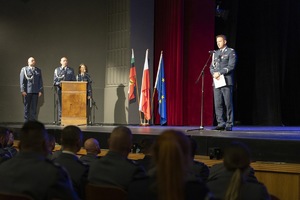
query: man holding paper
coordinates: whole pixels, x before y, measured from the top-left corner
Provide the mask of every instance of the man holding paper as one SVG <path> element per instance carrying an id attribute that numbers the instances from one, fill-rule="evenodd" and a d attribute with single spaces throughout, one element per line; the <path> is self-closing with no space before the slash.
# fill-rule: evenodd
<path id="1" fill-rule="evenodd" d="M 217 127 L 214 128 L 214 130 L 222 130 L 231 131 L 233 124 L 234 120 L 233 105 L 233 86 L 234 84 L 233 79 L 233 75 L 236 63 L 236 54 L 234 49 L 227 47 L 226 42 L 227 44 L 226 35 L 217 35 L 216 40 L 219 50 L 214 51 L 212 61 L 210 68 L 210 71 L 213 77 L 214 97 L 214 103 L 215 109 L 216 119 L 218 123 Z"/>

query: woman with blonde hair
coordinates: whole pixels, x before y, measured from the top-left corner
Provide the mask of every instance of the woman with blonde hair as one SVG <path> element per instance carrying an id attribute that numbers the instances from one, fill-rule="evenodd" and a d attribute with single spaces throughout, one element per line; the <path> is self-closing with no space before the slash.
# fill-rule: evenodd
<path id="1" fill-rule="evenodd" d="M 163 132 L 157 139 L 153 147 L 153 156 L 154 168 L 149 171 L 147 177 L 137 180 L 130 184 L 128 192 L 129 200 L 141 199 L 146 200 L 194 200 L 208 199 L 209 191 L 203 182 L 195 177 L 190 171 L 191 162 L 190 155 L 190 141 L 183 133 L 173 130 L 168 130 Z"/>

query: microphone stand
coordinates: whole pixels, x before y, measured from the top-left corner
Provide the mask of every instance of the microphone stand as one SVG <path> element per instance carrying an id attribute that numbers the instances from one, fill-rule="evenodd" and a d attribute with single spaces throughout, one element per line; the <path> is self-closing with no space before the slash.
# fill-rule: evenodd
<path id="1" fill-rule="evenodd" d="M 98 109 L 98 108 L 96 104 L 96 103 L 92 97 L 91 97 L 90 101 L 92 102 L 92 114 L 93 116 L 91 120 L 91 126 L 95 125 L 95 109 L 99 110 Z"/>
<path id="2" fill-rule="evenodd" d="M 201 76 L 202 80 L 201 81 L 202 84 L 201 89 L 201 106 L 200 123 L 200 127 L 197 129 L 190 129 L 185 132 L 187 132 L 197 130 L 204 130 L 203 121 L 203 117 L 204 101 L 204 77 L 205 73 L 204 72 L 210 59 L 212 54 L 210 54 L 207 60 L 198 77 L 196 81 L 195 82 L 196 85 L 199 81 Z"/>

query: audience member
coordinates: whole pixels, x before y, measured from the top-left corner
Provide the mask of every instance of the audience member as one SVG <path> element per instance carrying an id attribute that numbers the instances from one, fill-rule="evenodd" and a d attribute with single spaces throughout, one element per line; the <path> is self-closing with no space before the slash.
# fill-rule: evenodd
<path id="1" fill-rule="evenodd" d="M 190 141 L 183 133 L 172 130 L 167 130 L 162 133 L 154 144 L 153 149 L 153 160 L 156 166 L 148 172 L 148 176 L 135 181 L 131 183 L 128 190 L 129 200 L 171 200 L 193 200 L 210 199 L 210 193 L 204 182 L 203 182 L 193 174 L 189 172 L 191 164 L 190 153 Z"/>
<path id="2" fill-rule="evenodd" d="M 191 168 L 194 173 L 197 177 L 199 177 L 205 182 L 206 182 L 209 175 L 209 169 L 207 165 L 202 162 L 201 162 L 194 160 L 194 159 L 196 152 L 197 148 L 197 144 L 195 140 L 194 139 L 190 137 L 191 147 L 191 156 L 193 163 Z"/>
<path id="3" fill-rule="evenodd" d="M 48 134 L 48 157 L 47 155 L 48 159 L 50 159 L 51 161 L 53 154 L 53 152 L 55 148 L 56 142 L 55 138 L 53 134 Z"/>
<path id="4" fill-rule="evenodd" d="M 62 153 L 63 149 L 62 145 L 60 148 L 60 149 L 53 152 L 52 151 L 52 155 L 48 158 L 51 160 L 54 160 L 59 157 Z"/>
<path id="5" fill-rule="evenodd" d="M 140 144 L 141 152 L 142 153 L 145 155 L 143 159 L 140 159 L 136 161 L 138 163 L 144 167 L 147 172 L 150 168 L 151 168 L 153 163 L 152 162 L 152 146 L 154 142 L 154 139 L 152 138 L 146 138 L 142 140 L 141 140 Z"/>
<path id="6" fill-rule="evenodd" d="M 84 196 L 85 186 L 87 182 L 88 171 L 89 169 L 88 165 L 85 164 L 81 162 L 78 158 L 76 154 L 81 148 L 82 140 L 82 133 L 80 129 L 78 127 L 74 126 L 66 126 L 62 131 L 61 135 L 61 139 L 62 147 L 63 148 L 62 152 L 54 161 L 65 167 L 68 172 L 69 172 L 74 188 L 77 192 L 80 197 L 83 198 Z"/>
<path id="7" fill-rule="evenodd" d="M 46 159 L 48 152 L 48 136 L 43 124 L 37 121 L 28 121 L 23 126 L 20 133 L 20 143 L 19 147 L 20 151 L 15 157 L 5 162 L 0 165 L 0 190 L 1 192 L 17 194 L 25 194 L 30 196 L 34 199 L 78 199 L 78 198 L 72 187 L 68 174 L 63 168 Z"/>
<path id="8" fill-rule="evenodd" d="M 12 156 L 15 156 L 18 152 L 18 151 L 14 146 L 14 134 L 13 130 L 9 130 L 11 129 L 7 130 L 9 131 L 9 139 L 7 143 L 7 147 L 4 148 L 9 151 Z"/>
<path id="9" fill-rule="evenodd" d="M 0 163 L 1 163 L 7 160 L 12 158 L 13 156 L 10 151 L 7 150 L 9 139 L 9 131 L 8 129 L 4 127 L 0 127 Z"/>
<path id="10" fill-rule="evenodd" d="M 118 187 L 127 190 L 129 183 L 136 177 L 144 176 L 145 172 L 143 168 L 137 164 L 132 161 L 127 159 L 127 157 L 131 150 L 132 142 L 132 134 L 130 129 L 124 126 L 120 126 L 115 128 L 112 132 L 108 141 L 109 145 L 109 151 L 105 156 L 98 160 L 92 163 L 91 166 L 88 178 L 91 183 L 95 184 L 106 185 L 110 185 Z"/>
<path id="11" fill-rule="evenodd" d="M 92 138 L 90 138 L 86 140 L 84 144 L 84 147 L 86 151 L 86 155 L 82 155 L 80 158 L 81 161 L 89 165 L 94 161 L 99 159 L 100 157 L 97 155 L 101 153 L 101 151 L 99 143 L 96 139 Z"/>
<path id="12" fill-rule="evenodd" d="M 248 200 L 266 200 L 270 199 L 266 187 L 262 184 L 258 182 L 254 175 L 253 169 L 250 166 L 250 152 L 248 148 L 243 144 L 238 142 L 232 142 L 224 151 L 223 164 L 218 164 L 214 166 L 210 169 L 210 175 L 207 182 L 207 185 L 217 198 L 227 200 L 235 200 L 239 199 Z"/>

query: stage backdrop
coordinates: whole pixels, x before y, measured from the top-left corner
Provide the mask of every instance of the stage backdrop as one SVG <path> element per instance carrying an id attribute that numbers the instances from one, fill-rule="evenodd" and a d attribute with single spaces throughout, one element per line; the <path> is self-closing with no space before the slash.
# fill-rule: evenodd
<path id="1" fill-rule="evenodd" d="M 210 0 L 163 0 L 155 0 L 155 47 L 154 82 L 157 71 L 160 54 L 163 50 L 164 59 L 166 87 L 167 109 L 167 125 L 200 125 L 201 115 L 201 78 L 197 85 L 195 82 L 209 56 L 208 51 L 214 49 L 214 1 Z M 212 125 L 213 117 L 212 79 L 209 70 L 210 61 L 205 71 L 204 82 L 204 102 L 203 119 L 204 125 Z M 157 111 L 157 100 L 155 100 L 154 105 L 155 123 L 159 123 L 159 117 Z"/>

